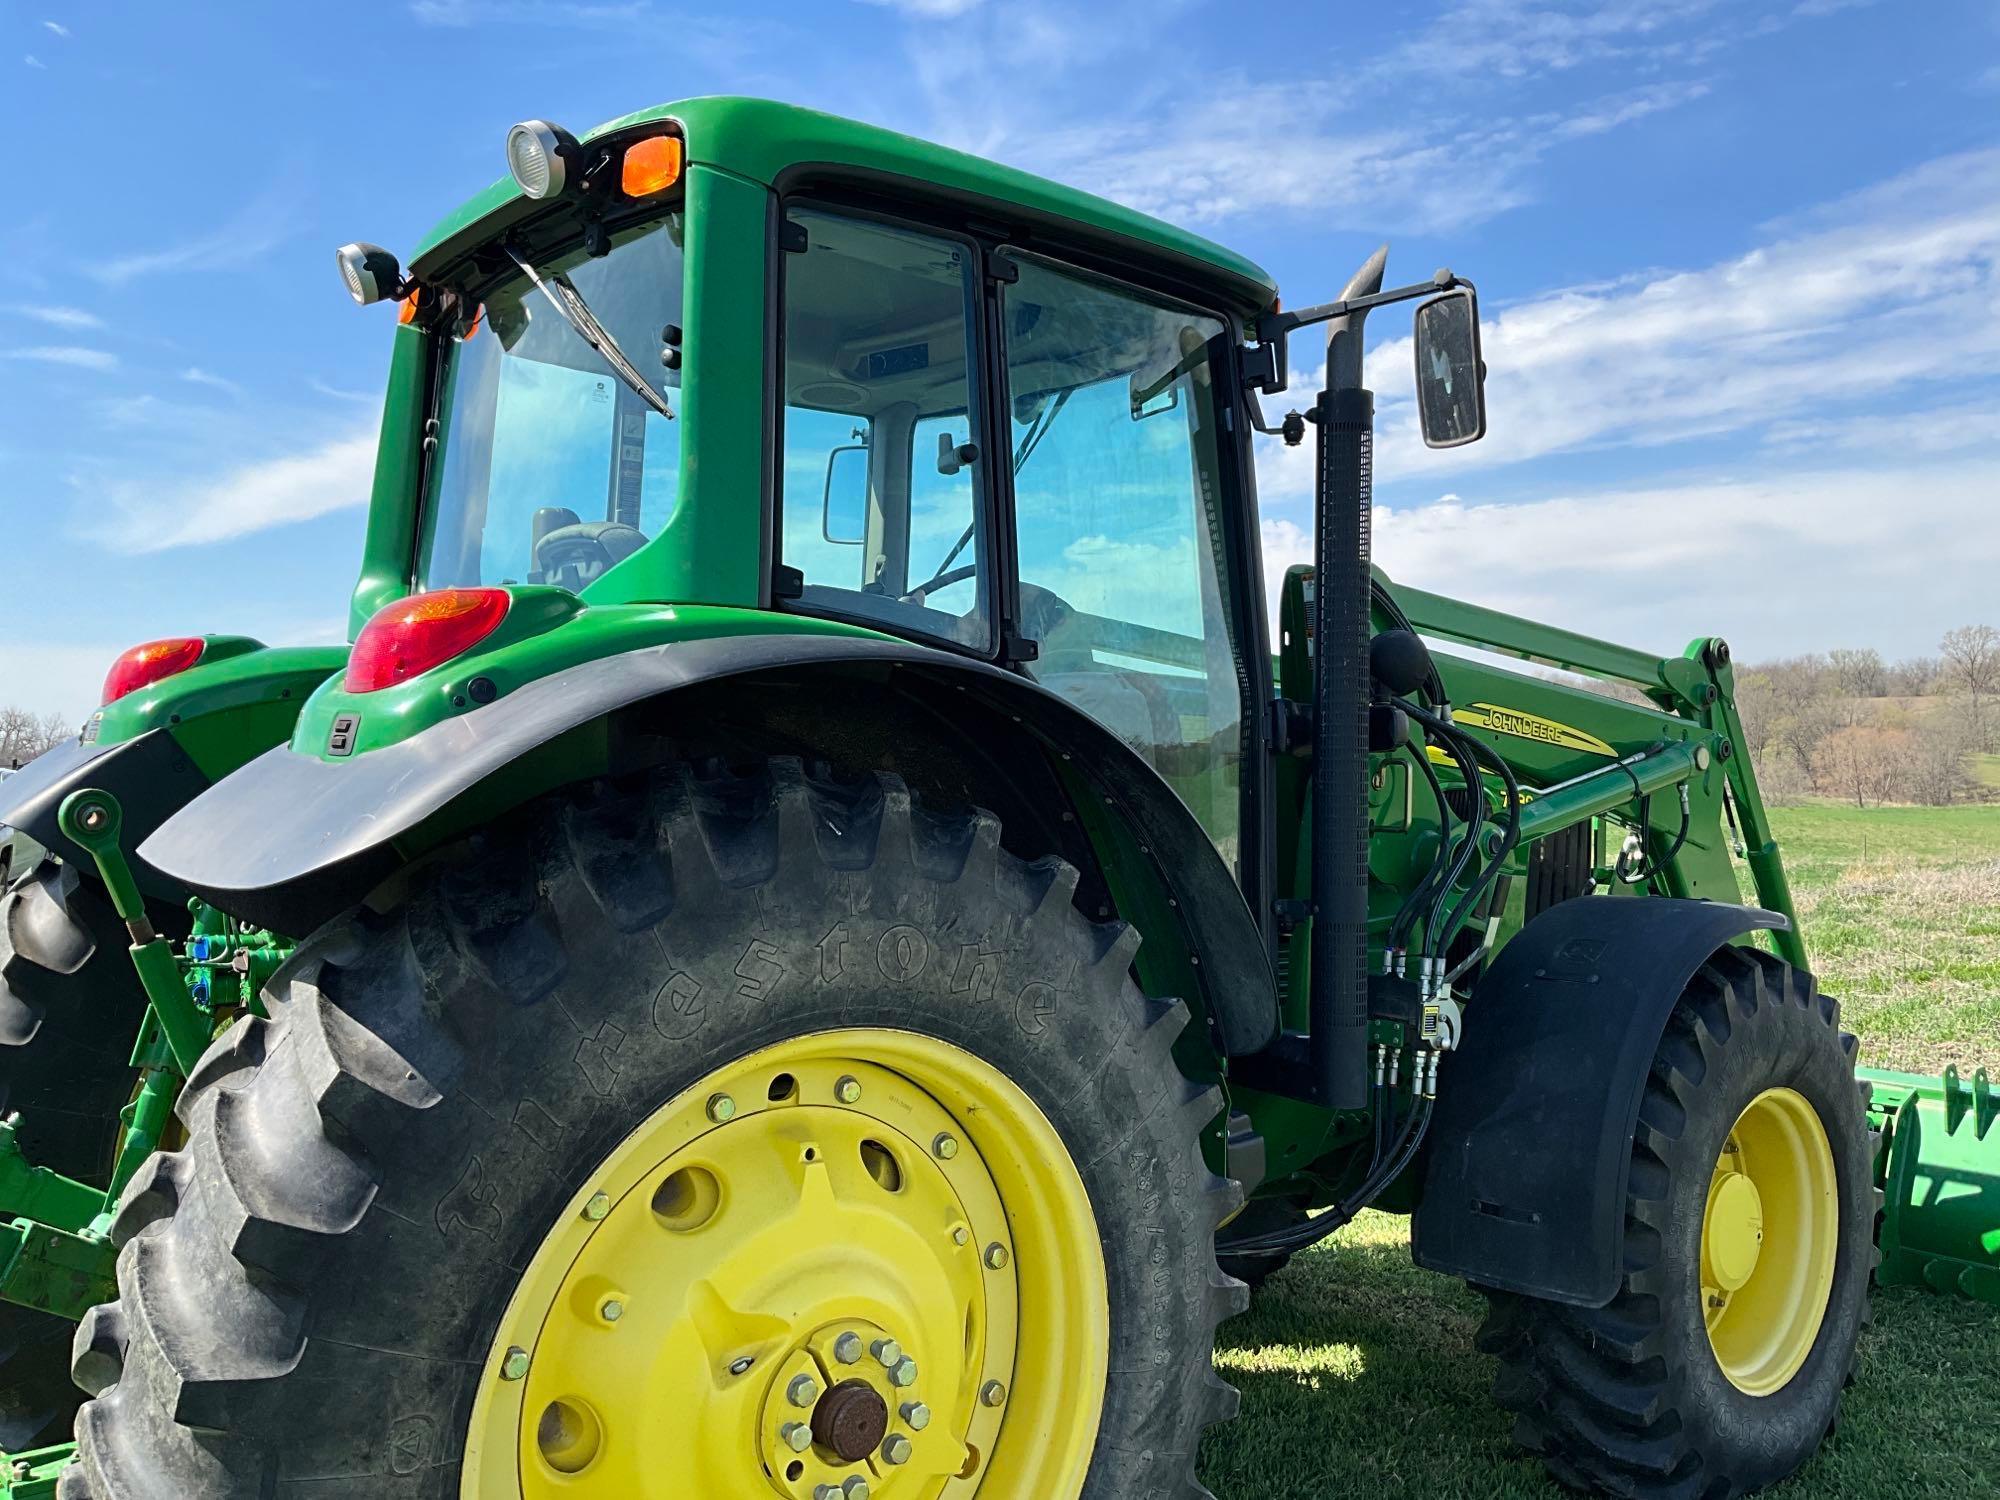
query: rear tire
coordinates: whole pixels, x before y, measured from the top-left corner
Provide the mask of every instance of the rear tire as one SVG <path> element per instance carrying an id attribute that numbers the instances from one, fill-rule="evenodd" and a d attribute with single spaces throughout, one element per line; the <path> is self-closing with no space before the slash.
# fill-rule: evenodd
<path id="1" fill-rule="evenodd" d="M 1084 918 L 1071 903 L 1077 872 L 1053 859 L 1026 865 L 1001 851 L 990 815 L 929 815 L 888 775 L 838 785 L 779 760 L 758 775 L 698 780 L 681 771 L 551 797 L 414 872 L 308 942 L 269 988 L 270 1020 L 242 1020 L 209 1051 L 181 1099 L 189 1146 L 151 1160 L 128 1190 L 118 1217 L 120 1300 L 94 1311 L 76 1338 L 76 1379 L 97 1394 L 79 1416 L 80 1461 L 62 1479 L 63 1500 L 436 1499 L 462 1495 L 500 1442 L 484 1414 L 514 1390 L 525 1493 L 539 1494 L 533 1392 L 543 1366 L 503 1387 L 519 1300 L 562 1235 L 579 1234 L 577 1208 L 657 1112 L 714 1101 L 710 1081 L 767 1049 L 828 1033 L 884 1028 L 961 1049 L 1020 1088 L 1052 1125 L 1086 1189 L 1106 1275 L 1110 1354 L 1098 1427 L 1078 1451 L 1088 1476 L 1058 1500 L 1204 1496 L 1192 1469 L 1202 1430 L 1233 1415 L 1237 1397 L 1212 1371 L 1213 1328 L 1246 1299 L 1215 1267 L 1213 1234 L 1240 1191 L 1204 1167 L 1197 1143 L 1220 1098 L 1183 1078 L 1170 1054 L 1186 1008 L 1145 999 L 1128 978 L 1137 934 Z M 602 1428 L 542 1417 L 541 1453 L 589 1464 L 593 1433 L 636 1420 L 608 1396 Z M 655 1464 L 632 1497 L 701 1492 L 692 1454 Z M 763 1493 L 773 1470 L 750 1467 L 730 1493 Z M 611 1228 L 639 1197 L 580 1214 Z M 682 1384 L 688 1402 L 711 1399 L 697 1364 Z M 764 1090 L 736 1089 L 750 1120 L 765 1109 Z M 702 1330 L 722 1317 L 720 1293 L 704 1293 Z M 978 1473 L 993 1469 L 1010 1438 L 1003 1426 Z M 740 1378 L 760 1381 L 779 1364 L 760 1355 Z M 901 1493 L 895 1470 L 878 1470 L 877 1493 Z M 793 1081 L 781 1074 L 768 1085 L 773 1107 Z M 1053 1440 L 1017 1423 L 1019 1445 Z"/>
<path id="2" fill-rule="evenodd" d="M 20 1114 L 16 1140 L 27 1162 L 94 1185 L 107 1185 L 122 1129 L 118 1116 L 136 1082 L 129 1058 L 147 1002 L 127 953 L 124 930 L 101 892 L 75 870 L 47 857 L 21 875 L 0 897 L 0 1115 Z M 16 1452 L 65 1439 L 82 1397 L 68 1374 L 72 1324 L 46 1313 L 11 1303 L 0 1303 L 0 1449 Z"/>
<path id="3" fill-rule="evenodd" d="M 1634 1141 L 1621 1286 L 1607 1307 L 1579 1309 L 1487 1289 L 1490 1311 L 1478 1344 L 1501 1361 L 1495 1400 L 1517 1414 L 1515 1435 L 1562 1483 L 1579 1490 L 1640 1500 L 1728 1500 L 1781 1480 L 1805 1463 L 1834 1427 L 1867 1313 L 1875 1205 L 1865 1087 L 1854 1076 L 1855 1039 L 1839 1031 L 1836 1003 L 1817 992 L 1812 976 L 1755 949 L 1724 948 L 1696 975 L 1670 1018 L 1648 1079 Z M 1817 1331 L 1801 1335 L 1797 1368 L 1766 1394 L 1753 1395 L 1726 1371 L 1708 1324 L 1713 1269 L 1703 1256 L 1718 1164 L 1748 1109 L 1771 1090 L 1802 1098 L 1823 1130 L 1832 1172 L 1829 1212 L 1832 1262 Z M 1781 1273 L 1812 1259 L 1774 1210 L 1765 1223 L 1762 1254 Z"/>

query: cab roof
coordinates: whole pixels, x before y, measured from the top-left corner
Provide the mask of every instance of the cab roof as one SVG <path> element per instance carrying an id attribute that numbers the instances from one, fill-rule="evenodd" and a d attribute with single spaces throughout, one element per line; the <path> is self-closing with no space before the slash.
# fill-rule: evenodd
<path id="1" fill-rule="evenodd" d="M 1263 268 L 1212 241 L 1116 203 L 1035 175 L 899 133 L 788 104 L 742 97 L 710 96 L 661 105 L 605 123 L 582 137 L 586 139 L 669 118 L 684 128 L 690 164 L 718 168 L 771 187 L 801 168 L 908 179 L 941 191 L 1025 209 L 1037 219 L 1070 225 L 1102 243 L 1107 237 L 1176 263 L 1220 288 L 1246 311 L 1264 311 L 1277 298 L 1277 284 Z M 503 178 L 467 202 L 430 232 L 410 260 L 420 280 L 513 221 L 528 204 L 511 178 Z"/>

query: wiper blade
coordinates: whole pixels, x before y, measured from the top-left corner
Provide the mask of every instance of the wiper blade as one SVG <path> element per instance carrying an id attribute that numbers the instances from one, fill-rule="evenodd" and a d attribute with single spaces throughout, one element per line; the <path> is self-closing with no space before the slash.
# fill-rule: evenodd
<path id="1" fill-rule="evenodd" d="M 566 277 L 558 273 L 545 280 L 533 265 L 509 245 L 507 253 L 579 336 L 594 348 L 625 384 L 655 411 L 671 421 L 676 416 L 664 395 L 647 381 L 609 333 L 598 321 L 581 295 Z"/>

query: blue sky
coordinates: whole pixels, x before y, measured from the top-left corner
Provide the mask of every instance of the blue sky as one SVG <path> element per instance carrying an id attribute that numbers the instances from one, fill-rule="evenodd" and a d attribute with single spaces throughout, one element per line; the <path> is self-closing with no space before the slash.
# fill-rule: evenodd
<path id="1" fill-rule="evenodd" d="M 1914 654 L 1952 625 L 2000 614 L 2000 7 L 1991 0 L 1444 0 L 1426 5 L 990 0 L 742 0 L 726 5 L 469 0 L 354 7 L 0 0 L 0 121 L 14 142 L 0 225 L 0 557 L 10 631 L 0 646 L 0 701 L 81 714 L 115 651 L 161 633 L 238 629 L 274 642 L 338 638 L 358 551 L 390 318 L 351 306 L 330 251 L 352 237 L 402 248 L 501 171 L 505 127 L 538 115 L 581 127 L 653 102 L 720 90 L 784 97 L 961 145 L 1187 222 L 1266 263 L 1295 305 L 1329 297 L 1374 244 L 1388 238 L 1399 281 L 1448 263 L 1481 285 L 1494 435 L 1474 448 L 1430 455 L 1411 438 L 1405 320 L 1378 318 L 1373 382 L 1383 397 L 1377 555 L 1397 577 L 1663 650 L 1717 629 L 1751 657 L 1850 643 Z M 1309 476 L 1301 455 L 1267 449 L 1260 465 L 1272 571 L 1307 548 Z"/>

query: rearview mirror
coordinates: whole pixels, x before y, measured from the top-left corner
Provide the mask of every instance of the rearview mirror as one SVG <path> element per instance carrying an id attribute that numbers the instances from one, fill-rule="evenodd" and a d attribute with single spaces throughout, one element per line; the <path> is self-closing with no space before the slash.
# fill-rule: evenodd
<path id="1" fill-rule="evenodd" d="M 1476 293 L 1467 286 L 1423 303 L 1416 312 L 1414 341 L 1419 412 L 1425 444 L 1432 448 L 1452 448 L 1476 441 L 1485 435 L 1486 419 Z"/>
<path id="2" fill-rule="evenodd" d="M 869 447 L 858 444 L 836 447 L 829 452 L 823 496 L 823 539 L 830 543 L 845 545 L 860 545 L 866 542 L 869 492 Z"/>

